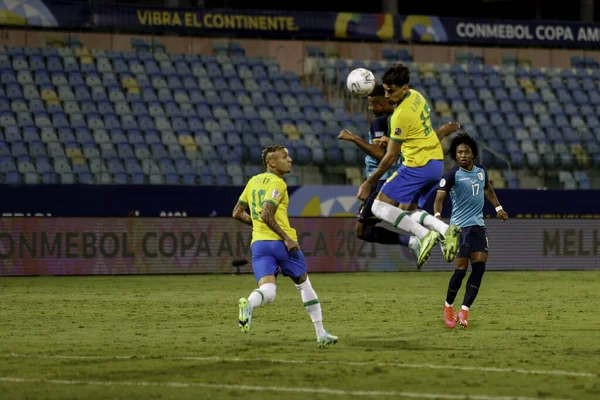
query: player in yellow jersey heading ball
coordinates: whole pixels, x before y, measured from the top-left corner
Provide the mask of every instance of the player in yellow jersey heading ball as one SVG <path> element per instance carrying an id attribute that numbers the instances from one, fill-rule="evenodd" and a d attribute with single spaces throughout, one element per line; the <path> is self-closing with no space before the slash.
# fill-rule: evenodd
<path id="1" fill-rule="evenodd" d="M 286 184 L 282 177 L 291 171 L 292 161 L 286 148 L 273 144 L 262 151 L 262 159 L 267 172 L 256 175 L 249 180 L 233 211 L 233 218 L 252 226 L 251 250 L 252 254 L 252 267 L 258 286 L 247 299 L 242 297 L 238 302 L 239 310 L 238 324 L 242 332 L 247 333 L 250 329 L 253 309 L 272 302 L 276 295 L 276 279 L 279 272 L 292 279 L 300 293 L 305 307 L 315 326 L 319 348 L 337 343 L 338 338 L 327 333 L 323 327 L 321 305 L 308 277 L 306 261 L 297 241 L 296 231 L 290 226 L 287 212 L 289 201 Z M 250 215 L 245 211 L 250 208 Z"/>
<path id="2" fill-rule="evenodd" d="M 421 210 L 424 206 L 426 201 L 436 189 L 437 185 L 443 174 L 443 149 L 435 132 L 432 127 L 430 116 L 430 106 L 420 92 L 409 88 L 410 70 L 402 64 L 397 64 L 387 70 L 382 78 L 387 99 L 396 106 L 390 120 L 390 141 L 386 153 L 377 168 L 359 188 L 357 198 L 363 201 L 367 199 L 372 188 L 393 164 L 401 151 L 404 161 L 383 186 L 372 206 L 372 211 L 375 216 L 419 238 L 419 251 L 417 267 L 421 268 L 429 256 L 436 243 L 444 236 L 444 254 L 447 261 L 452 262 L 457 251 L 460 228 L 451 226 Z"/>

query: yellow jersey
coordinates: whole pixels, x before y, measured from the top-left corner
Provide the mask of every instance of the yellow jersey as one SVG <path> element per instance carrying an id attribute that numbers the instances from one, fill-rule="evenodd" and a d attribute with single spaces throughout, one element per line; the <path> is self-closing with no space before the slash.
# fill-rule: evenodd
<path id="1" fill-rule="evenodd" d="M 262 205 L 266 202 L 270 202 L 276 206 L 275 218 L 277 223 L 290 238 L 297 241 L 297 235 L 295 230 L 290 226 L 287 212 L 289 203 L 289 198 L 287 190 L 287 185 L 283 179 L 274 174 L 269 172 L 265 172 L 252 177 L 247 184 L 238 201 L 250 208 L 250 215 L 252 219 L 252 243 L 259 240 L 283 240 L 279 235 L 269 228 L 261 218 Z"/>
<path id="2" fill-rule="evenodd" d="M 403 164 L 408 167 L 421 167 L 427 164 L 431 160 L 444 160 L 442 147 L 432 126 L 430 116 L 430 107 L 424 97 L 417 91 L 410 89 L 405 98 L 398 104 L 390 118 L 390 139 L 397 142 L 402 142 L 401 152 L 404 159 Z"/>

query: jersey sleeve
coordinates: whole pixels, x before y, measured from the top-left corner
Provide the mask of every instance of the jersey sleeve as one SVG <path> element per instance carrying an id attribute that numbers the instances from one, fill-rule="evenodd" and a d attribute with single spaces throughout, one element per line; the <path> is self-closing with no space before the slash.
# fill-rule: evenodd
<path id="1" fill-rule="evenodd" d="M 238 202 L 246 206 L 248 206 L 249 202 L 248 199 L 248 195 L 249 189 L 248 191 L 249 184 L 247 184 L 243 191 L 238 200 Z"/>
<path id="2" fill-rule="evenodd" d="M 287 186 L 284 180 L 274 180 L 268 184 L 265 196 L 263 202 L 267 202 L 271 203 L 277 207 L 284 197 L 287 190 Z"/>
<path id="3" fill-rule="evenodd" d="M 385 118 L 375 118 L 371 123 L 370 129 L 371 135 L 373 139 L 379 139 L 384 136 L 388 136 L 388 126 L 387 119 Z"/>
<path id="4" fill-rule="evenodd" d="M 402 114 L 402 110 L 399 112 L 393 114 L 390 120 L 390 139 L 397 142 L 402 142 L 406 140 L 409 128 L 409 125 L 405 115 Z"/>
<path id="5" fill-rule="evenodd" d="M 455 178 L 456 170 L 457 169 L 453 168 L 452 169 L 445 173 L 444 175 L 440 181 L 438 187 L 438 191 L 440 191 L 449 192 L 453 186 L 455 182 Z"/>

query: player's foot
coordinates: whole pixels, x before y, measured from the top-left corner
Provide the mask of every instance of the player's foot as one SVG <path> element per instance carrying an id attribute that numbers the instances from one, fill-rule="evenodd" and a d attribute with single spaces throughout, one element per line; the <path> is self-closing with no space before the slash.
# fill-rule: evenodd
<path id="1" fill-rule="evenodd" d="M 252 308 L 250 304 L 246 298 L 240 298 L 238 302 L 239 312 L 238 321 L 238 325 L 243 333 L 247 333 L 250 331 L 252 314 Z"/>
<path id="2" fill-rule="evenodd" d="M 455 315 L 455 319 L 463 328 L 467 328 L 468 324 L 468 319 L 469 311 L 461 308 Z"/>
<path id="3" fill-rule="evenodd" d="M 409 243 L 408 247 L 411 252 L 415 258 L 415 260 L 418 260 L 420 251 L 420 247 L 421 243 L 417 236 L 412 236 L 410 240 L 409 239 Z"/>
<path id="4" fill-rule="evenodd" d="M 326 332 L 323 336 L 318 337 L 317 342 L 319 348 L 325 348 L 329 346 L 331 344 L 336 344 L 338 340 L 338 337 L 336 336 L 331 335 Z"/>
<path id="5" fill-rule="evenodd" d="M 453 261 L 458 251 L 459 240 L 461 231 L 459 227 L 454 225 L 450 225 L 447 229 L 444 236 L 444 254 L 445 260 L 449 263 Z"/>
<path id="6" fill-rule="evenodd" d="M 432 250 L 438 241 L 440 240 L 441 236 L 438 232 L 434 231 L 430 231 L 427 235 L 420 239 L 419 247 L 420 245 L 419 254 L 417 260 L 417 268 L 420 270 L 428 259 Z"/>
<path id="7" fill-rule="evenodd" d="M 440 248 L 442 253 L 444 256 L 445 258 L 446 248 L 444 242 L 444 240 L 441 240 L 439 243 Z"/>
<path id="8" fill-rule="evenodd" d="M 456 324 L 455 318 L 455 314 L 452 306 L 446 306 L 446 304 L 444 304 L 444 321 L 447 327 L 451 328 L 455 328 Z"/>

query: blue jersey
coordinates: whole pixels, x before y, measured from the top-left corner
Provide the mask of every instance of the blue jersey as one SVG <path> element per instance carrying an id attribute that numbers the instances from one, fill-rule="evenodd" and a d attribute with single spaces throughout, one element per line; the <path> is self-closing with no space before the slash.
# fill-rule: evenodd
<path id="1" fill-rule="evenodd" d="M 475 226 L 484 226 L 483 214 L 484 200 L 485 202 L 484 189 L 488 182 L 487 172 L 483 167 L 474 165 L 471 171 L 455 166 L 446 173 L 441 180 L 438 186 L 438 190 L 449 192 L 452 202 L 451 225 L 456 225 L 460 227 Z"/>
<path id="2" fill-rule="evenodd" d="M 389 136 L 389 118 L 392 114 L 384 114 L 372 120 L 368 137 L 368 143 L 373 144 L 375 139 L 379 139 L 384 136 Z M 368 155 L 365 157 L 366 171 L 367 178 L 373 174 L 379 165 L 380 161 Z M 384 180 L 388 179 L 402 162 L 402 158 L 400 154 L 394 165 L 379 179 Z"/>

